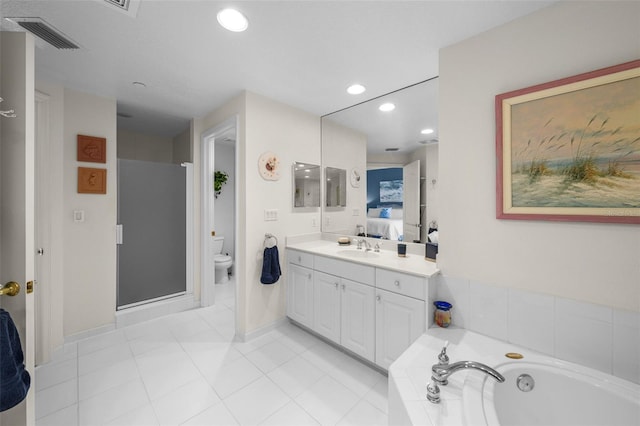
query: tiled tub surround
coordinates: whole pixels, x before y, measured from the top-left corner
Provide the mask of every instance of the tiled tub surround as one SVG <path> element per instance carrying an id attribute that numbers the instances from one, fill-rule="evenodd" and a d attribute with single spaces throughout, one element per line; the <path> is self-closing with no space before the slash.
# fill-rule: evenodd
<path id="1" fill-rule="evenodd" d="M 494 339 L 468 330 L 452 327 L 428 329 L 389 369 L 389 425 L 475 425 L 498 424 L 501 415 L 510 420 L 502 420 L 509 424 L 607 424 L 626 425 L 637 424 L 640 417 L 640 386 L 581 365 L 556 359 L 518 345 Z M 426 400 L 426 387 L 431 374 L 431 366 L 438 362 L 438 354 L 446 341 L 450 341 L 447 352 L 451 363 L 469 360 L 484 363 L 504 374 L 507 379 L 504 383 L 498 383 L 483 373 L 473 370 L 461 370 L 450 376 L 448 385 L 440 387 L 441 403 L 435 404 Z M 521 393 L 516 387 L 516 376 L 522 373 L 529 373 L 536 382 L 532 394 Z M 509 352 L 518 352 L 524 357 L 519 360 L 504 357 Z M 493 398 L 496 394 L 496 402 L 495 411 Z"/>
<path id="2" fill-rule="evenodd" d="M 535 350 L 559 359 L 577 363 L 635 383 L 640 383 L 640 313 L 628 311 L 527 291 L 497 287 L 478 282 L 442 275 L 437 277 L 437 298 L 453 303 L 452 324 L 487 336 Z"/>

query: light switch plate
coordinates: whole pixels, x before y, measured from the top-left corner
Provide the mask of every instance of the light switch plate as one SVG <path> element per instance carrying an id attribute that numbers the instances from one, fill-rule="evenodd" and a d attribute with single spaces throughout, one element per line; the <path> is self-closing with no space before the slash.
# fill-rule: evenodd
<path id="1" fill-rule="evenodd" d="M 278 219 L 278 210 L 276 209 L 265 209 L 264 212 L 264 220 L 267 221 L 277 221 Z"/>
<path id="2" fill-rule="evenodd" d="M 74 210 L 73 213 L 73 221 L 77 223 L 84 222 L 85 218 L 85 214 L 84 210 Z"/>

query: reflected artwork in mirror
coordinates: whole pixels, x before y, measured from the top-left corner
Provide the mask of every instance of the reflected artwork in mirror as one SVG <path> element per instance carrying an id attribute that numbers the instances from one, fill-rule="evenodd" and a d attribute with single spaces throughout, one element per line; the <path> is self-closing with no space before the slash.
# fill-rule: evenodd
<path id="1" fill-rule="evenodd" d="M 325 185 L 326 207 L 346 207 L 347 203 L 346 201 L 347 197 L 346 174 L 346 170 L 332 167 L 325 167 Z"/>
<path id="2" fill-rule="evenodd" d="M 320 184 L 321 177 L 320 166 L 306 163 L 295 162 L 293 165 L 293 208 L 313 208 L 320 207 L 320 195 L 321 191 Z"/>
<path id="3" fill-rule="evenodd" d="M 364 234 L 370 237 L 409 242 L 427 242 L 427 224 L 437 221 L 438 132 L 438 78 L 435 77 L 335 112 L 322 117 L 322 164 L 325 169 L 337 167 L 349 170 L 361 170 L 357 185 L 347 185 L 347 196 L 345 208 L 337 209 L 327 202 L 322 211 L 322 232 L 358 235 L 364 228 Z M 382 111 L 379 107 L 384 104 L 394 104 L 395 108 L 390 111 Z"/>

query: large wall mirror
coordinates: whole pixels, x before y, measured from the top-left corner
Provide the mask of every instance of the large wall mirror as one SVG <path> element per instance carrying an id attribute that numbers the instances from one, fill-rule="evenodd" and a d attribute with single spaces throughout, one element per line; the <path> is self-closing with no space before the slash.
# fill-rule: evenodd
<path id="1" fill-rule="evenodd" d="M 364 235 L 377 238 L 410 242 L 426 242 L 428 230 L 437 227 L 438 137 L 438 78 L 432 78 L 322 117 L 322 166 L 339 168 L 347 170 L 346 203 L 340 209 L 323 207 L 322 216 L 322 231 L 347 235 Z"/>

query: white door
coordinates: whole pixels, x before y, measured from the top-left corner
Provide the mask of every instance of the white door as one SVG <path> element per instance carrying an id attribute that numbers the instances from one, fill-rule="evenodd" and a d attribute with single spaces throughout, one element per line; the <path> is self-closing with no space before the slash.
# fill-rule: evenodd
<path id="1" fill-rule="evenodd" d="M 0 118 L 1 137 L 0 142 L 0 287 L 10 281 L 16 282 L 22 287 L 16 296 L 0 295 L 0 306 L 9 313 L 18 330 L 24 355 L 24 362 L 32 380 L 32 385 L 25 400 L 12 408 L 0 413 L 0 425 L 35 425 L 34 346 L 34 295 L 26 293 L 27 281 L 33 284 L 34 276 L 34 130 L 35 126 L 34 56 L 34 43 L 31 34 L 1 32 L 1 70 L 0 95 L 5 99 L 0 106 L 2 110 L 15 109 L 16 118 Z"/>
<path id="2" fill-rule="evenodd" d="M 314 317 L 313 330 L 331 340 L 340 344 L 340 294 L 339 290 L 340 282 L 340 278 L 338 277 L 316 271 L 314 275 L 314 292 L 313 301 L 314 305 L 313 309 L 314 313 Z"/>
<path id="3" fill-rule="evenodd" d="M 378 289 L 376 293 L 376 364 L 386 369 L 423 333 L 425 321 L 425 302 L 420 300 Z"/>
<path id="4" fill-rule="evenodd" d="M 288 282 L 287 313 L 290 318 L 310 328 L 313 328 L 313 271 L 295 264 L 288 263 Z"/>
<path id="5" fill-rule="evenodd" d="M 420 159 L 408 164 L 403 167 L 403 240 L 407 242 L 420 241 L 420 229 L 421 225 L 420 220 Z"/>
<path id="6" fill-rule="evenodd" d="M 375 288 L 370 286 L 347 280 L 342 278 L 341 291 L 341 342 L 342 346 L 363 357 L 371 361 L 375 361 Z"/>

